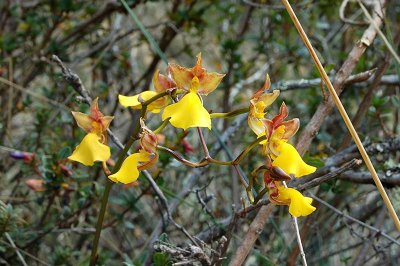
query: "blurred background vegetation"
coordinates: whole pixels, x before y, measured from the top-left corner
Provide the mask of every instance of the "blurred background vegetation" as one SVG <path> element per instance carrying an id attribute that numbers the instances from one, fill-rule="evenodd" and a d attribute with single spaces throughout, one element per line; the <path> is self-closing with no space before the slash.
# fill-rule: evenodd
<path id="1" fill-rule="evenodd" d="M 92 97 L 99 97 L 100 108 L 105 115 L 115 115 L 111 128 L 124 144 L 129 137 L 138 112 L 118 106 L 118 94 L 133 95 L 150 88 L 152 75 L 157 68 L 164 74 L 167 66 L 153 50 L 120 1 L 42 0 L 21 1 L 1 0 L 0 5 L 0 143 L 0 265 L 22 265 L 22 259 L 29 265 L 87 265 L 102 193 L 106 179 L 99 164 L 90 169 L 65 160 L 84 135 L 68 110 L 88 111 L 88 106 L 80 101 L 75 91 L 64 79 L 60 69 L 50 58 L 55 54 L 79 76 Z M 190 67 L 195 64 L 195 55 L 201 51 L 205 67 L 209 70 L 227 74 L 220 86 L 211 96 L 204 98 L 206 108 L 220 113 L 248 106 L 251 95 L 262 86 L 266 72 L 270 75 L 273 88 L 281 90 L 281 95 L 268 112 L 275 115 L 282 100 L 289 106 L 289 117 L 299 117 L 301 122 L 300 134 L 328 93 L 320 81 L 315 81 L 319 76 L 288 15 L 279 1 L 257 0 L 202 1 L 190 0 L 159 1 L 137 1 L 129 0 L 128 4 L 171 62 Z M 197 171 L 182 165 L 165 153 L 161 153 L 159 162 L 151 173 L 169 201 L 175 204 L 173 218 L 192 235 L 204 240 L 204 250 L 210 258 L 215 257 L 223 235 L 231 239 L 222 263 L 227 265 L 239 245 L 257 211 L 252 211 L 230 223 L 238 210 L 249 205 L 236 173 L 229 167 L 213 166 Z M 360 58 L 351 74 L 356 74 L 383 68 L 382 76 L 374 86 L 375 74 L 347 84 L 340 97 L 352 118 L 362 105 L 367 107 L 357 127 L 360 135 L 370 145 L 374 163 L 398 212 L 400 208 L 399 119 L 399 65 L 390 54 L 382 38 L 377 37 Z M 146 180 L 140 176 L 139 182 L 131 186 L 114 185 L 101 239 L 98 265 L 144 265 L 171 265 L 180 259 L 159 246 L 184 247 L 189 243 L 187 237 L 163 218 L 163 207 Z M 314 203 L 318 210 L 309 217 L 300 219 L 305 251 L 311 265 L 398 265 L 400 254 L 399 245 L 345 218 L 322 204 Z M 333 77 L 370 24 L 357 3 L 345 1 L 293 1 L 294 9 L 316 48 L 328 73 Z M 309 190 L 336 208 L 393 236 L 399 237 L 365 168 L 359 167 Z M 285 206 L 274 209 L 247 260 L 247 265 L 293 265 L 300 263 L 290 217 Z M 344 143 L 347 131 L 337 110 L 328 115 L 306 154 L 306 161 L 321 168 L 350 143 Z M 205 133 L 210 150 L 218 143 L 218 138 L 238 120 L 239 125 L 216 157 L 222 160 L 229 160 L 229 153 L 237 154 L 255 138 L 244 119 L 213 120 L 214 131 Z M 179 130 L 166 127 L 164 145 L 175 149 L 194 161 L 202 158 L 197 137 L 190 129 L 186 136 Z M 381 29 L 391 45 L 398 51 L 400 2 L 389 0 Z M 254 149 L 241 165 L 246 175 L 265 162 L 259 152 Z M 161 122 L 158 115 L 147 120 L 150 127 L 154 128 Z M 200 260 L 194 260 L 184 265 L 200 265 Z M 371 13 L 372 1 L 363 1 Z M 114 156 L 118 153 L 117 147 L 110 141 Z"/>

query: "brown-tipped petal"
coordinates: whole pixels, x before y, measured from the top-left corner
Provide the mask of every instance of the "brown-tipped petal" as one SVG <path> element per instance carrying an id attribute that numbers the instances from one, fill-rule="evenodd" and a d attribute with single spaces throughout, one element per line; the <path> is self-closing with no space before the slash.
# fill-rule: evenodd
<path id="1" fill-rule="evenodd" d="M 265 128 L 263 124 L 260 119 L 257 118 L 250 115 L 248 117 L 248 124 L 251 129 L 257 136 L 258 137 L 263 136 L 265 133 Z"/>
<path id="2" fill-rule="evenodd" d="M 279 90 L 274 90 L 273 92 L 269 93 L 267 93 L 259 97 L 258 96 L 257 102 L 263 101 L 261 102 L 263 102 L 265 106 L 264 109 L 269 107 L 277 98 L 279 96 L 280 92 Z"/>
<path id="3" fill-rule="evenodd" d="M 287 181 L 291 180 L 291 177 L 283 171 L 280 167 L 274 166 L 272 166 L 270 170 L 270 177 L 275 181 Z"/>
<path id="4" fill-rule="evenodd" d="M 226 74 L 221 74 L 214 72 L 210 72 L 212 73 L 206 73 L 202 76 L 199 78 L 200 82 L 200 86 L 198 92 L 199 94 L 203 95 L 207 95 L 216 89 L 222 80 L 225 75 Z"/>
<path id="5" fill-rule="evenodd" d="M 97 97 L 93 100 L 92 101 L 90 107 L 90 111 L 91 113 L 95 113 L 99 112 L 98 103 L 98 97 Z"/>
<path id="6" fill-rule="evenodd" d="M 78 126 L 88 133 L 91 132 L 92 128 L 92 124 L 93 120 L 91 119 L 89 115 L 79 112 L 71 111 L 72 114 L 77 123 Z"/>
<path id="7" fill-rule="evenodd" d="M 102 117 L 104 117 L 103 113 L 99 110 L 98 103 L 98 97 L 96 97 L 92 102 L 90 108 L 90 115 L 91 119 L 97 122 L 100 122 Z"/>
<path id="8" fill-rule="evenodd" d="M 261 120 L 264 126 L 265 132 L 267 137 L 268 137 L 272 134 L 274 127 L 273 129 L 274 124 L 273 124 L 272 120 L 267 119 L 263 119 Z"/>
<path id="9" fill-rule="evenodd" d="M 266 74 L 266 79 L 262 88 L 264 91 L 269 89 L 271 85 L 271 83 L 270 79 L 269 74 Z"/>
<path id="10" fill-rule="evenodd" d="M 156 164 L 158 160 L 159 156 L 158 157 L 158 153 L 153 153 L 149 156 L 152 158 L 148 161 L 143 162 L 138 168 L 139 171 L 142 171 L 150 168 Z"/>
<path id="11" fill-rule="evenodd" d="M 101 119 L 101 120 L 103 127 L 103 131 L 105 131 L 109 128 L 110 124 L 112 121 L 114 117 L 112 116 L 103 116 Z"/>
<path id="12" fill-rule="evenodd" d="M 261 97 L 266 90 L 268 90 L 271 84 L 270 81 L 269 76 L 267 73 L 266 78 L 264 85 L 254 93 L 252 98 L 254 99 L 254 98 L 256 99 Z M 279 95 L 279 90 L 274 90 L 273 93 L 278 93 L 278 95 L 276 97 Z"/>
<path id="13" fill-rule="evenodd" d="M 176 87 L 176 86 L 175 82 L 166 76 L 161 74 L 159 70 L 156 70 L 156 71 L 153 76 L 153 84 L 156 92 L 160 93 L 172 88 Z"/>
<path id="14" fill-rule="evenodd" d="M 146 128 L 143 132 L 140 139 L 140 146 L 146 151 L 150 153 L 155 153 L 158 142 L 157 135 L 149 129 L 146 126 Z"/>
<path id="15" fill-rule="evenodd" d="M 190 85 L 191 81 L 194 76 L 191 71 L 192 70 L 172 63 L 168 65 L 168 69 L 174 81 L 175 81 L 176 85 L 179 89 L 183 89 L 187 91 L 189 90 Z"/>
<path id="16" fill-rule="evenodd" d="M 202 66 L 202 63 L 201 52 L 197 54 L 196 59 L 197 57 L 196 64 L 191 70 L 193 75 L 198 77 L 201 78 L 205 72 L 205 70 Z"/>
<path id="17" fill-rule="evenodd" d="M 292 119 L 287 121 L 285 121 L 280 125 L 283 125 L 285 127 L 285 131 L 282 138 L 287 140 L 296 134 L 300 126 L 300 120 L 297 118 Z"/>
<path id="18" fill-rule="evenodd" d="M 279 126 L 284 120 L 288 115 L 288 111 L 285 103 L 283 101 L 280 107 L 279 113 L 272 119 L 273 122 L 275 127 Z"/>

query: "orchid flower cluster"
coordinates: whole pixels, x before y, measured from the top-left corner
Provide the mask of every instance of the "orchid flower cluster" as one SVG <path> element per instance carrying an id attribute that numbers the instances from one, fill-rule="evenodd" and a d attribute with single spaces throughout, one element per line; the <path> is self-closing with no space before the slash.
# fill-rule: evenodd
<path id="1" fill-rule="evenodd" d="M 185 130 L 192 128 L 211 128 L 211 114 L 203 107 L 203 98 L 216 89 L 225 75 L 214 72 L 208 72 L 202 65 L 201 54 L 198 54 L 196 63 L 194 67 L 188 68 L 175 64 L 168 64 L 168 76 L 156 71 L 153 77 L 154 90 L 143 91 L 139 94 L 132 96 L 119 95 L 119 103 L 126 108 L 140 109 L 144 112 L 140 121 L 141 132 L 134 136 L 139 141 L 140 147 L 138 151 L 126 157 L 122 164 L 115 172 L 105 171 L 111 181 L 128 184 L 137 180 L 141 171 L 149 168 L 156 164 L 158 159 L 158 139 L 156 134 L 145 125 L 145 117 L 148 112 L 156 114 L 162 112 L 161 118 L 164 124 L 169 123 L 173 126 Z M 312 199 L 304 196 L 295 189 L 286 187 L 282 182 L 288 180 L 293 176 L 297 178 L 314 172 L 316 168 L 308 165 L 304 162 L 296 150 L 288 141 L 299 129 L 299 119 L 286 120 L 288 113 L 286 105 L 282 103 L 279 113 L 271 119 L 266 118 L 265 110 L 279 97 L 279 91 L 267 92 L 270 86 L 270 81 L 268 75 L 264 86 L 254 94 L 250 102 L 248 121 L 249 126 L 257 136 L 261 147 L 260 151 L 266 159 L 266 164 L 256 170 L 256 172 L 263 171 L 265 188 L 269 191 L 269 198 L 272 203 L 289 206 L 289 211 L 294 217 L 309 215 L 316 209 L 311 205 Z M 77 123 L 87 134 L 68 159 L 90 166 L 97 161 L 103 162 L 103 169 L 107 169 L 107 161 L 112 156 L 108 144 L 107 132 L 113 117 L 103 115 L 99 110 L 97 97 L 91 104 L 89 115 L 78 112 L 72 112 Z"/>
<path id="2" fill-rule="evenodd" d="M 276 100 L 279 95 L 279 90 L 274 90 L 273 92 L 265 93 L 271 85 L 268 74 L 264 86 L 255 93 L 250 102 L 250 107 L 248 121 L 249 126 L 258 138 L 262 137 L 266 139 L 261 141 L 262 149 L 262 153 L 266 159 L 266 164 L 255 171 L 263 170 L 264 174 L 264 183 L 269 192 L 269 198 L 271 202 L 280 205 L 289 205 L 289 212 L 293 217 L 306 216 L 312 213 L 316 208 L 311 205 L 312 199 L 308 197 L 304 197 L 300 192 L 292 188 L 287 188 L 283 181 L 291 180 L 291 176 L 298 178 L 315 172 L 316 168 L 305 163 L 297 151 L 288 141 L 299 130 L 300 122 L 298 118 L 287 120 L 288 112 L 286 104 L 282 102 L 279 113 L 271 119 L 266 118 L 265 109 L 271 105 Z"/>

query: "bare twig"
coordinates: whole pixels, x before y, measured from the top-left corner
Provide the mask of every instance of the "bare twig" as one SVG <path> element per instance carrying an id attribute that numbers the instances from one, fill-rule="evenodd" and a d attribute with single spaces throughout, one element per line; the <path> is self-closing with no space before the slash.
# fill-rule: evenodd
<path id="1" fill-rule="evenodd" d="M 12 247 L 15 251 L 17 255 L 23 266 L 28 266 L 28 265 L 25 260 L 24 258 L 19 251 L 19 250 L 10 236 L 6 231 L 5 235 L 7 239 L 10 243 Z"/>
<path id="2" fill-rule="evenodd" d="M 194 245 L 200 247 L 197 242 L 187 231 L 184 227 L 175 222 L 169 210 L 168 206 L 168 202 L 163 192 L 162 191 L 155 182 L 154 180 L 148 171 L 144 170 L 142 172 L 159 198 L 167 215 L 167 219 L 174 224 L 174 226 L 186 235 Z"/>
<path id="3" fill-rule="evenodd" d="M 370 230 L 371 231 L 376 233 L 380 235 L 395 244 L 399 246 L 400 246 L 400 242 L 386 233 L 378 229 L 359 220 L 339 210 L 333 206 L 316 196 L 310 193 L 310 197 L 327 207 L 342 217 L 358 224 Z"/>
<path id="4" fill-rule="evenodd" d="M 334 78 L 333 86 L 335 89 L 337 94 L 340 95 L 343 90 L 345 82 L 348 78 L 359 60 L 369 45 L 371 45 L 376 36 L 377 32 L 375 27 L 371 23 L 363 34 L 360 40 L 355 45 L 349 54 L 346 60 L 338 71 Z M 297 147 L 300 154 L 303 154 L 309 147 L 313 139 L 316 135 L 323 123 L 325 119 L 332 111 L 334 106 L 334 102 L 330 96 L 329 100 L 320 104 L 310 121 L 302 132 L 299 138 Z M 374 1 L 374 11 L 373 20 L 378 27 L 382 26 L 383 18 L 383 11 L 381 8 L 385 5 L 385 0 Z M 327 79 L 326 82 L 330 82 Z"/>
<path id="5" fill-rule="evenodd" d="M 363 161 L 356 159 L 354 159 L 349 162 L 338 168 L 332 167 L 333 166 L 328 166 L 325 168 L 329 171 L 328 172 L 327 174 L 320 176 L 316 176 L 319 175 L 317 174 L 323 172 L 327 171 L 323 168 L 319 170 L 315 175 L 313 174 L 300 179 L 294 180 L 294 181 L 290 183 L 290 185 L 301 191 L 306 190 L 310 188 L 315 187 L 321 184 L 322 183 L 332 179 L 339 176 L 343 173 L 355 167 L 360 165 Z"/>
<path id="6" fill-rule="evenodd" d="M 270 204 L 261 207 L 255 218 L 250 225 L 248 230 L 241 244 L 235 253 L 229 265 L 230 266 L 241 266 L 244 262 L 249 253 L 258 237 L 260 235 L 264 228 L 268 217 L 274 208 L 274 204 Z"/>
<path id="7" fill-rule="evenodd" d="M 301 89 L 307 89 L 312 87 L 316 87 L 320 86 L 322 81 L 321 78 L 317 78 L 313 79 L 309 79 L 289 80 L 285 80 L 272 83 L 270 90 L 274 90 L 277 89 L 281 91 L 285 91 Z M 373 69 L 353 75 L 350 76 L 345 80 L 344 85 L 348 85 L 365 82 L 369 82 L 374 75 L 376 69 Z M 334 77 L 330 77 L 332 81 Z M 385 78 L 388 79 L 389 76 Z"/>

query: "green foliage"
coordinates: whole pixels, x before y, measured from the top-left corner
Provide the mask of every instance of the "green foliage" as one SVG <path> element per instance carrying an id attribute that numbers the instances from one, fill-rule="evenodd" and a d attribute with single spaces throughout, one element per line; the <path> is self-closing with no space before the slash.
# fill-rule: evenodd
<path id="1" fill-rule="evenodd" d="M 159 57 L 188 66 L 193 65 L 193 57 L 201 51 L 206 69 L 228 74 L 215 92 L 205 99 L 205 106 L 214 113 L 248 107 L 251 95 L 262 86 L 267 71 L 274 85 L 281 81 L 319 78 L 319 76 L 286 11 L 277 7 L 280 1 L 125 1 L 130 8 L 125 8 L 120 1 L 44 0 L 40 1 L 0 1 L 0 76 L 20 86 L 14 87 L 2 82 L 0 86 L 1 117 L 0 122 L 0 261 L 13 265 L 22 264 L 4 233 L 8 233 L 29 265 L 37 265 L 36 258 L 52 265 L 88 265 L 93 238 L 93 229 L 96 224 L 106 180 L 101 164 L 88 168 L 68 162 L 67 158 L 85 135 L 72 118 L 70 110 L 88 112 L 90 107 L 81 100 L 51 57 L 54 53 L 79 76 L 92 98 L 99 97 L 100 109 L 106 114 L 115 116 L 111 129 L 125 145 L 139 112 L 118 106 L 118 94 L 130 95 L 152 88 L 151 79 L 156 68 L 166 74 L 166 66 Z M 249 206 L 244 189 L 232 167 L 212 166 L 195 170 L 181 164 L 168 153 L 160 151 L 157 164 L 149 170 L 170 204 L 178 207 L 172 214 L 176 222 L 184 226 L 192 236 L 211 231 L 217 236 L 205 242 L 204 249 L 214 257 L 221 237 L 218 228 L 227 236 L 227 223 L 237 210 Z M 171 265 L 178 259 L 172 255 L 158 251 L 151 253 L 148 242 L 158 224 L 159 240 L 184 249 L 191 241 L 171 223 L 162 219 L 166 208 L 142 174 L 134 187 L 117 185 L 112 188 L 104 223 L 98 265 L 141 265 L 150 260 L 153 265 Z M 339 17 L 340 1 L 293 1 L 295 10 L 330 75 L 335 75 L 367 27 L 345 24 Z M 358 249 L 339 250 L 360 241 L 357 232 L 367 239 L 370 235 L 352 224 L 351 235 L 347 226 L 338 226 L 343 219 L 321 205 L 309 223 L 309 232 L 304 244 L 307 256 L 317 265 L 352 264 Z M 387 82 L 381 84 L 374 90 L 371 104 L 357 129 L 361 136 L 375 142 L 398 136 L 400 103 L 398 84 Z M 295 244 L 286 205 L 273 211 L 249 258 L 256 265 L 280 265 L 285 263 Z M 304 158 L 305 162 L 319 168 L 325 167 L 325 160 L 343 149 L 341 144 L 347 131 L 338 113 L 334 111 L 325 118 Z M 301 120 L 300 136 L 328 92 L 319 85 L 305 88 L 296 87 L 281 91 L 281 98 L 268 109 L 269 115 L 274 116 L 283 100 L 289 108 L 289 119 L 297 117 Z M 372 186 L 336 179 L 322 183 L 313 193 L 322 197 L 339 209 L 351 213 L 373 198 Z M 196 162 L 204 158 L 195 130 L 182 131 L 167 126 L 160 137 L 166 138 L 162 145 L 171 148 L 189 160 Z M 254 138 L 245 122 L 238 127 L 215 156 L 217 160 L 230 160 L 228 154 L 238 155 Z M 387 50 L 380 38 L 376 38 L 358 61 L 351 75 L 372 69 L 381 64 Z M 349 114 L 353 118 L 371 85 L 370 80 L 346 85 L 341 98 Z M 374 154 L 372 160 L 383 180 L 399 174 L 398 152 L 385 150 Z M 242 216 L 228 233 L 232 234 L 224 263 L 229 264 L 258 208 Z M 388 1 L 383 30 L 391 43 L 395 43 L 400 7 L 395 1 Z M 208 147 L 211 151 L 234 119 L 213 120 L 213 133 L 205 132 Z M 239 165 L 246 175 L 266 162 L 259 150 L 253 149 Z M 363 21 L 358 4 L 350 1 L 344 11 L 345 17 Z M 16 150 L 34 154 L 33 160 L 13 159 L 7 154 Z M 391 57 L 384 75 L 398 74 L 400 68 Z M 153 129 L 162 122 L 155 115 L 147 114 L 146 125 Z M 108 162 L 110 167 L 115 162 L 118 149 L 109 137 L 114 162 Z M 254 188 L 259 191 L 264 188 L 263 177 L 260 173 Z M 393 247 L 385 248 L 387 257 L 399 255 Z M 394 198 L 398 197 L 397 185 L 387 185 Z M 377 213 L 373 213 L 364 222 L 374 225 Z M 391 223 L 385 222 L 380 230 L 391 232 Z M 326 253 L 340 250 L 337 254 L 318 260 Z M 185 150 L 183 139 L 193 147 L 194 151 Z M 128 13 L 130 9 L 135 13 L 136 23 Z M 362 166 L 351 171 L 367 172 Z M 136 142 L 130 152 L 136 152 Z M 32 180 L 39 188 L 29 185 Z M 371 265 L 380 262 L 370 260 Z M 306 220 L 299 219 L 302 226 Z M 259 72 L 261 67 L 268 70 Z"/>

